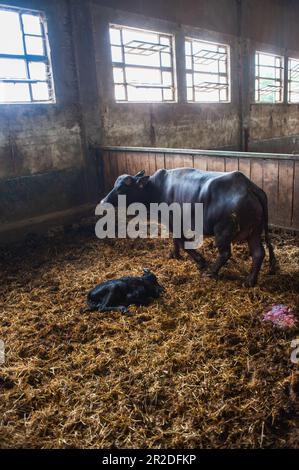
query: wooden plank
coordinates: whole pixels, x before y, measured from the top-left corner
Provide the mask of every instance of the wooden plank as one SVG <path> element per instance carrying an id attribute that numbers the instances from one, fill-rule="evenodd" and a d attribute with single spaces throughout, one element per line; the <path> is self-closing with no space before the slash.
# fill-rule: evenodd
<path id="1" fill-rule="evenodd" d="M 225 161 L 225 167 L 227 172 L 235 171 L 239 170 L 239 165 L 238 158 L 226 158 Z"/>
<path id="2" fill-rule="evenodd" d="M 111 190 L 114 185 L 116 179 L 119 175 L 118 164 L 118 157 L 117 152 L 109 152 L 109 172 L 107 180 L 108 190 Z"/>
<path id="3" fill-rule="evenodd" d="M 208 171 L 218 171 L 222 172 L 225 171 L 225 161 L 224 157 L 219 157 L 209 156 L 207 159 L 207 167 Z"/>
<path id="4" fill-rule="evenodd" d="M 164 169 L 165 167 L 165 160 L 164 153 L 156 153 L 156 170 L 160 169 Z"/>
<path id="5" fill-rule="evenodd" d="M 205 156 L 201 156 L 195 155 L 194 154 L 193 163 L 194 168 L 205 171 L 207 170 L 207 159 Z"/>
<path id="6" fill-rule="evenodd" d="M 292 223 L 292 214 L 293 192 L 294 167 L 294 163 L 291 161 L 285 161 L 287 160 L 279 162 L 279 170 L 278 193 L 278 207 L 277 216 L 278 224 L 283 226 L 290 227 Z"/>
<path id="7" fill-rule="evenodd" d="M 251 176 L 251 170 L 250 159 L 240 158 L 239 161 L 239 171 L 246 175 L 249 179 Z"/>
<path id="8" fill-rule="evenodd" d="M 130 152 L 132 153 L 127 153 L 127 173 L 131 175 L 135 175 L 137 173 L 142 170 L 146 170 L 148 165 L 148 154 L 144 153 L 136 152 Z"/>
<path id="9" fill-rule="evenodd" d="M 193 163 L 193 156 L 191 155 L 185 155 L 184 158 L 184 167 L 191 168 L 193 168 L 194 164 Z"/>
<path id="10" fill-rule="evenodd" d="M 165 165 L 167 169 L 171 169 L 180 168 L 184 166 L 184 155 L 171 154 L 167 154 L 166 156 L 165 154 Z"/>
<path id="11" fill-rule="evenodd" d="M 268 160 L 264 161 L 263 184 L 263 188 L 266 193 L 268 197 L 269 222 L 274 224 L 277 223 L 277 215 L 278 193 L 278 161 L 272 160 L 274 161 Z"/>
<path id="12" fill-rule="evenodd" d="M 116 164 L 118 175 L 116 176 L 127 173 L 127 168 L 126 153 L 124 152 L 118 152 L 120 153 L 116 153 L 115 158 L 116 156 Z"/>
<path id="13" fill-rule="evenodd" d="M 156 172 L 156 157 L 155 153 L 149 153 L 148 156 L 148 174 L 151 175 Z"/>
<path id="14" fill-rule="evenodd" d="M 263 161 L 258 159 L 252 159 L 251 162 L 251 180 L 257 185 L 262 188 L 263 184 Z"/>
<path id="15" fill-rule="evenodd" d="M 294 167 L 294 176 L 293 197 L 293 203 L 292 222 L 292 228 L 297 229 L 299 230 L 299 162 L 295 162 Z"/>
<path id="16" fill-rule="evenodd" d="M 107 193 L 112 188 L 110 179 L 111 177 L 110 158 L 110 152 L 106 151 L 104 152 L 103 153 L 103 174 L 104 192 Z"/>

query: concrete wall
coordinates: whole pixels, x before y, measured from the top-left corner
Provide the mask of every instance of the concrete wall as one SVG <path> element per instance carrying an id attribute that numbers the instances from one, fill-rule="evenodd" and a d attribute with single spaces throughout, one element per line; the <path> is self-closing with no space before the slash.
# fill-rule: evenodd
<path id="1" fill-rule="evenodd" d="M 84 111 L 81 105 L 81 95 L 78 83 L 78 69 L 73 39 L 73 25 L 69 2 L 64 0 L 15 0 L 5 2 L 5 4 L 33 9 L 43 10 L 47 17 L 57 103 L 53 104 L 0 105 L 0 230 L 6 238 L 20 227 L 24 230 L 24 226 L 30 231 L 30 225 L 35 225 L 40 219 L 53 214 L 72 211 L 87 204 L 93 197 L 91 186 L 88 181 L 87 162 L 88 154 L 84 130 Z"/>
<path id="2" fill-rule="evenodd" d="M 107 145 L 117 145 L 156 146 L 198 148 L 249 149 L 258 151 L 289 152 L 298 151 L 299 128 L 298 119 L 299 105 L 275 104 L 254 104 L 254 53 L 256 49 L 299 58 L 299 3 L 295 0 L 188 0 L 183 2 L 174 0 L 92 0 L 93 28 L 98 80 L 98 92 L 102 126 L 102 144 Z M 108 26 L 110 22 L 169 32 L 176 35 L 178 90 L 178 104 L 118 104 L 114 102 L 108 34 Z M 227 43 L 231 46 L 231 54 L 232 100 L 230 104 L 187 104 L 184 94 L 184 63 L 183 38 L 185 34 Z"/>
<path id="3" fill-rule="evenodd" d="M 230 0 L 222 2 L 208 1 L 197 2 L 193 1 L 182 2 L 178 1 L 119 2 L 92 1 L 93 30 L 98 81 L 98 92 L 102 126 L 102 144 L 107 145 L 160 146 L 198 148 L 214 148 L 235 149 L 239 148 L 241 135 L 239 109 L 238 66 L 237 11 L 235 1 Z M 178 102 L 173 104 L 149 104 L 115 103 L 108 29 L 109 23 L 114 23 L 166 32 L 175 35 L 175 44 L 178 85 Z M 185 73 L 184 38 L 187 35 L 229 44 L 231 49 L 232 67 L 231 71 L 232 91 L 231 103 L 211 104 L 198 105 L 186 102 L 185 91 Z M 109 5 L 116 8 L 107 8 L 102 5 Z M 127 11 L 118 10 L 127 6 Z"/>
<path id="4" fill-rule="evenodd" d="M 243 111 L 243 125 L 249 128 L 249 150 L 286 153 L 299 152 L 299 119 L 299 104 L 254 104 L 254 68 L 253 59 L 255 50 L 260 50 L 285 56 L 299 58 L 299 30 L 298 26 L 299 16 L 299 2 L 295 0 L 243 0 L 240 32 L 242 41 L 246 43 L 247 55 L 250 59 L 248 66 L 245 70 L 249 77 L 248 87 L 242 90 L 245 105 Z"/>

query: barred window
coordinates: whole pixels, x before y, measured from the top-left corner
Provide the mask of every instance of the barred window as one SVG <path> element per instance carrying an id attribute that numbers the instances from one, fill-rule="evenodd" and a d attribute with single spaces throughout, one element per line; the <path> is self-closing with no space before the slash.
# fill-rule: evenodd
<path id="1" fill-rule="evenodd" d="M 230 102 L 229 54 L 229 46 L 220 44 L 207 42 L 189 38 L 185 38 L 186 81 L 187 87 L 187 101 L 194 102 Z"/>
<path id="2" fill-rule="evenodd" d="M 115 98 L 117 102 L 171 102 L 175 101 L 175 94 L 173 58 L 173 36 L 166 34 L 136 29 L 116 25 L 110 25 L 110 37 L 114 84 Z"/>
<path id="3" fill-rule="evenodd" d="M 49 48 L 47 38 L 46 20 L 43 13 L 34 11 L 14 8 L 12 7 L 0 6 L 0 103 L 54 102 L 54 95 Z"/>
<path id="4" fill-rule="evenodd" d="M 299 101 L 299 59 L 288 58 L 288 101 L 291 103 L 298 103 Z"/>
<path id="5" fill-rule="evenodd" d="M 283 101 L 283 84 L 284 64 L 282 56 L 260 52 L 255 52 L 255 101 L 259 102 L 278 103 Z"/>

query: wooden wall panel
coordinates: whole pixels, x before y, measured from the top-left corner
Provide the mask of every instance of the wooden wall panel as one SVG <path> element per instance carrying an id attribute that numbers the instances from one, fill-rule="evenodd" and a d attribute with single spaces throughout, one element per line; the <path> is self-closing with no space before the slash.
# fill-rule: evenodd
<path id="1" fill-rule="evenodd" d="M 148 174 L 151 175 L 157 170 L 156 159 L 156 154 L 152 153 L 149 153 L 148 156 Z"/>
<path id="2" fill-rule="evenodd" d="M 298 159 L 276 156 L 263 158 L 263 154 L 245 157 L 241 155 L 229 156 L 185 154 L 172 152 L 168 153 L 161 151 L 138 152 L 126 150 L 107 150 L 103 151 L 104 192 L 110 191 L 118 175 L 125 173 L 134 174 L 143 169 L 149 174 L 153 174 L 157 169 L 164 168 L 191 167 L 206 171 L 241 171 L 249 177 L 259 186 L 263 188 L 268 197 L 269 207 L 269 222 L 284 227 L 299 230 L 299 163 Z"/>
<path id="3" fill-rule="evenodd" d="M 268 197 L 269 223 L 276 223 L 277 217 L 278 193 L 278 162 L 274 160 L 264 160 L 263 181 L 263 188 L 266 193 Z"/>
<path id="4" fill-rule="evenodd" d="M 222 172 L 225 171 L 225 159 L 220 157 L 208 157 L 207 160 L 207 167 L 208 171 L 218 171 Z"/>
<path id="5" fill-rule="evenodd" d="M 194 166 L 193 160 L 193 156 L 191 155 L 184 155 L 183 158 L 183 166 L 189 168 L 193 168 Z"/>
<path id="6" fill-rule="evenodd" d="M 113 177 L 113 172 L 111 168 L 110 162 L 110 158 L 109 151 L 105 151 L 103 154 L 103 173 L 104 193 L 106 194 L 112 187 L 110 179 L 114 178 Z"/>
<path id="7" fill-rule="evenodd" d="M 292 222 L 292 227 L 297 228 L 299 231 L 299 161 L 294 162 L 294 182 L 293 201 Z"/>
<path id="8" fill-rule="evenodd" d="M 195 169 L 206 171 L 207 169 L 207 157 L 199 155 L 194 155 L 193 161 L 193 165 Z"/>
<path id="9" fill-rule="evenodd" d="M 283 226 L 290 227 L 292 223 L 292 211 L 293 191 L 294 163 L 291 161 L 280 161 L 279 164 L 278 189 L 278 202 L 276 220 L 276 224 Z"/>
<path id="10" fill-rule="evenodd" d="M 239 169 L 239 163 L 238 158 L 227 158 L 226 156 L 226 165 L 225 163 L 226 171 L 229 172 L 234 171 L 238 171 Z"/>
<path id="11" fill-rule="evenodd" d="M 167 169 L 171 169 L 183 167 L 185 166 L 184 163 L 184 155 L 178 154 L 166 154 L 165 157 L 165 166 Z"/>
<path id="12" fill-rule="evenodd" d="M 251 159 L 251 180 L 257 185 L 262 188 L 263 184 L 263 170 L 264 162 L 263 160 L 255 159 Z"/>
<path id="13" fill-rule="evenodd" d="M 239 158 L 239 171 L 246 175 L 249 179 L 251 176 L 251 170 L 250 159 L 248 158 Z"/>
<path id="14" fill-rule="evenodd" d="M 156 155 L 155 153 L 156 169 L 156 170 L 160 169 L 164 169 L 165 167 L 165 157 L 163 153 L 157 153 Z"/>
<path id="15" fill-rule="evenodd" d="M 147 171 L 148 169 L 148 153 L 139 152 L 133 152 L 131 153 L 127 153 L 127 173 L 133 175 L 134 175 L 140 171 L 143 170 Z"/>

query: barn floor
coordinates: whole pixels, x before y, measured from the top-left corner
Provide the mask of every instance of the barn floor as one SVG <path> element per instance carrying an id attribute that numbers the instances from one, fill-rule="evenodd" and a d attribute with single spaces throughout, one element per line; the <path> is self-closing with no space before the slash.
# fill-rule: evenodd
<path id="1" fill-rule="evenodd" d="M 261 322 L 261 314 L 271 303 L 284 303 L 299 311 L 299 237 L 274 235 L 277 254 L 282 272 L 270 278 L 264 265 L 259 286 L 253 289 L 242 288 L 242 282 L 249 266 L 246 246 L 234 247 L 234 258 L 224 270 L 219 281 L 202 278 L 194 264 L 186 258 L 181 261 L 167 259 L 170 242 L 165 240 L 140 240 L 98 241 L 87 226 L 78 230 L 32 241 L 11 251 L 1 252 L 2 261 L 0 294 L 5 306 L 0 317 L 0 337 L 6 344 L 6 361 L 0 368 L 0 447 L 52 448 L 145 447 L 151 448 L 180 447 L 299 447 L 299 440 L 296 431 L 296 402 L 299 392 L 298 366 L 290 362 L 291 339 L 298 337 L 298 331 L 283 332 Z M 81 313 L 87 291 L 102 280 L 127 274 L 140 274 L 143 267 L 152 268 L 166 288 L 166 295 L 148 307 L 132 307 L 130 316 L 116 313 Z M 214 255 L 211 241 L 206 240 L 204 250 L 209 259 Z"/>

